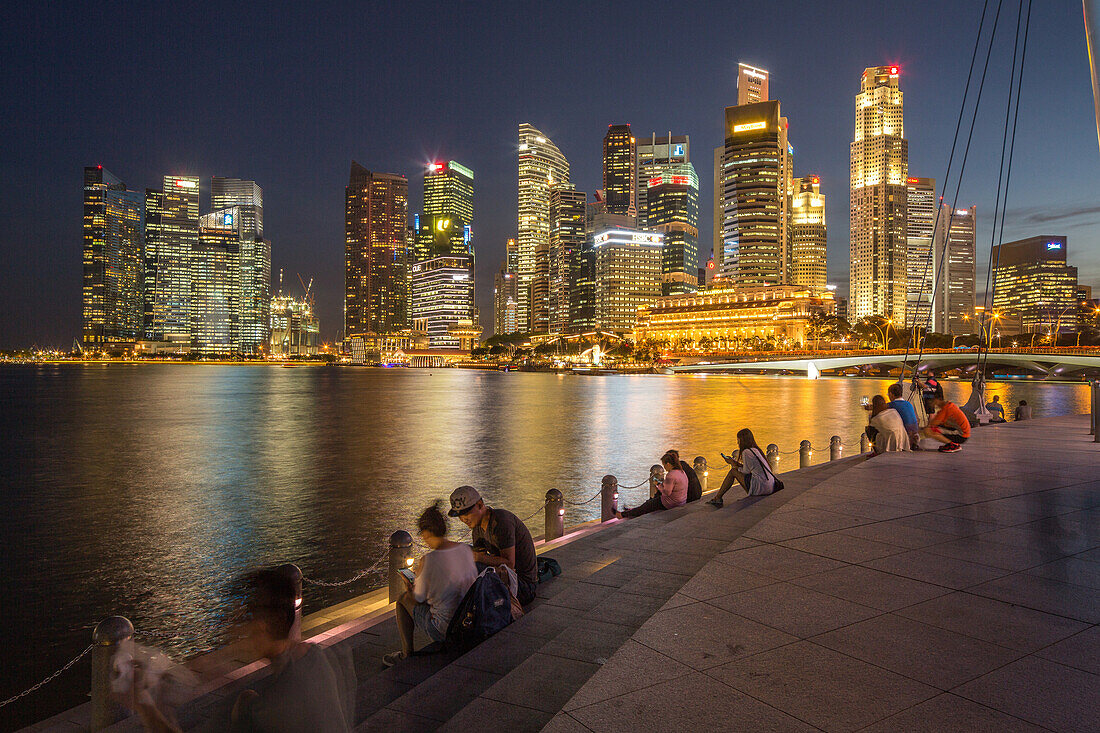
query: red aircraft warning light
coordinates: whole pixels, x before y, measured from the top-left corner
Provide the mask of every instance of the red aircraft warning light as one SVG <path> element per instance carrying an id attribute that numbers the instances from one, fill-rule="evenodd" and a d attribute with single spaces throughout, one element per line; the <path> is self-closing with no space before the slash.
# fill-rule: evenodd
<path id="1" fill-rule="evenodd" d="M 899 73 L 899 67 L 895 66 L 891 66 L 889 70 L 891 76 L 897 76 Z"/>

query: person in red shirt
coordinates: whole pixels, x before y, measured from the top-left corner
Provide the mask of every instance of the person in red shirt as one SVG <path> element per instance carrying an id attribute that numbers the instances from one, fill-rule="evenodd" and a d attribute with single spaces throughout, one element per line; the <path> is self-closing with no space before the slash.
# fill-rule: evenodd
<path id="1" fill-rule="evenodd" d="M 970 437 L 970 424 L 968 419 L 958 406 L 946 400 L 941 393 L 933 397 L 932 404 L 936 411 L 929 421 L 928 426 L 922 430 L 922 436 L 930 438 L 942 444 L 938 450 L 945 453 L 961 451 L 961 445 Z"/>

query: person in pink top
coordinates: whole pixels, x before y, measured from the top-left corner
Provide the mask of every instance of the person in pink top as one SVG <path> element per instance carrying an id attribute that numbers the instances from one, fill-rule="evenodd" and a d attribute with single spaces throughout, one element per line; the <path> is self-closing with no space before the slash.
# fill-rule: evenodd
<path id="1" fill-rule="evenodd" d="M 651 498 L 639 506 L 633 509 L 624 508 L 623 512 L 616 512 L 616 516 L 621 519 L 636 517 L 655 511 L 669 509 L 684 505 L 687 501 L 688 487 L 688 479 L 686 473 L 681 469 L 679 454 L 674 450 L 669 450 L 662 456 L 661 460 L 666 472 L 664 482 L 659 486 L 657 495 Z"/>

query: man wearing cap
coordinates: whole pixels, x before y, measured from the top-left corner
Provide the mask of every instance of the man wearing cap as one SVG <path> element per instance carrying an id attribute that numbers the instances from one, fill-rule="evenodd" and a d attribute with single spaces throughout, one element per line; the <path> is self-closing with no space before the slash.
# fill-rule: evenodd
<path id="1" fill-rule="evenodd" d="M 461 486 L 453 491 L 450 496 L 451 508 L 448 516 L 457 517 L 472 530 L 472 536 L 475 562 L 493 567 L 505 565 L 515 571 L 518 581 L 517 598 L 521 604 L 527 605 L 534 599 L 538 580 L 536 555 L 533 540 L 527 527 L 512 512 L 487 506 L 476 489 L 470 486 Z"/>

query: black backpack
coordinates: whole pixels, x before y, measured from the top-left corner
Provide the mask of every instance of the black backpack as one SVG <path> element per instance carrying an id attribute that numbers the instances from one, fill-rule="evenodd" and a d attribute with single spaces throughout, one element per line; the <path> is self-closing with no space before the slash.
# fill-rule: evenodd
<path id="1" fill-rule="evenodd" d="M 681 459 L 680 464 L 681 470 L 683 470 L 688 480 L 688 489 L 686 499 L 687 502 L 692 502 L 701 499 L 702 495 L 702 490 L 701 483 L 693 467 Z"/>
<path id="2" fill-rule="evenodd" d="M 492 567 L 480 573 L 465 595 L 455 611 L 447 630 L 446 641 L 447 646 L 462 649 L 469 649 L 502 629 L 512 621 L 511 597 L 508 589 Z"/>

